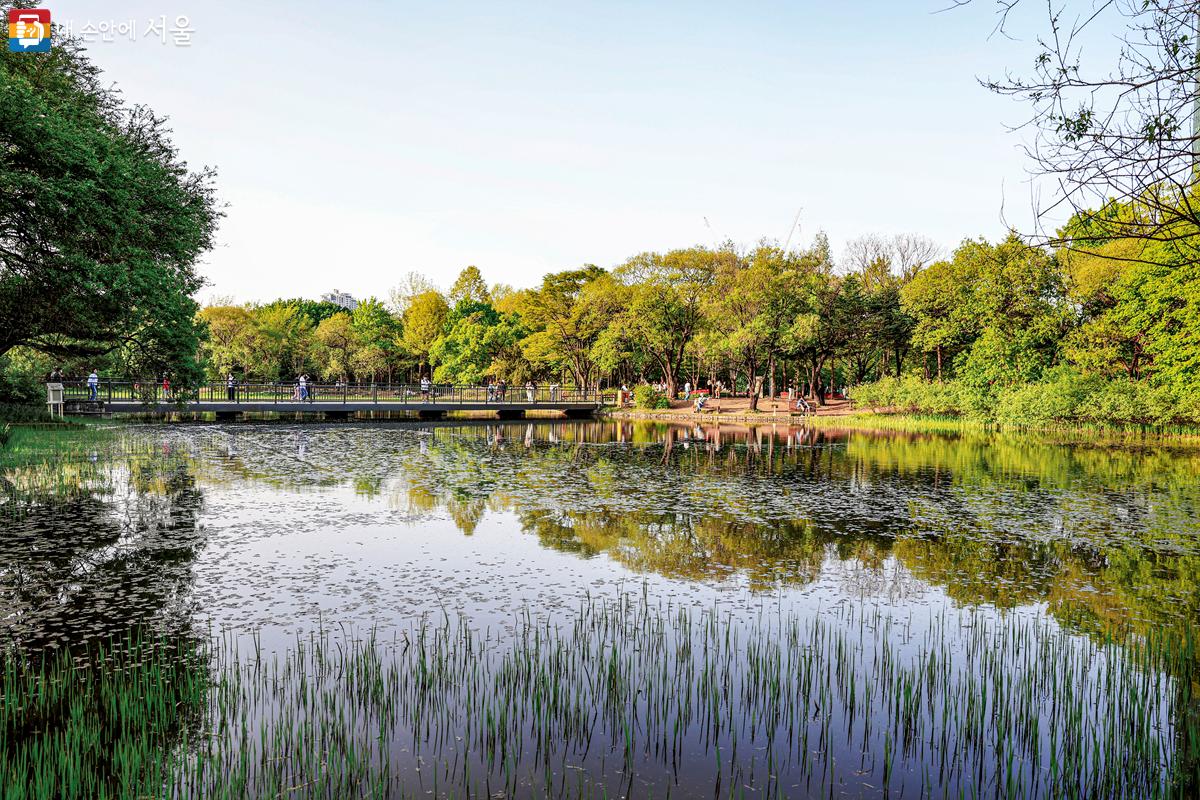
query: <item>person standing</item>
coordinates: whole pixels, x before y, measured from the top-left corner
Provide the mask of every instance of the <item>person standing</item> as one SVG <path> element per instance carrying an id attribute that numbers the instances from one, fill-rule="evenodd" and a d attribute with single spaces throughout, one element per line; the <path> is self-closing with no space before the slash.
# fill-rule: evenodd
<path id="1" fill-rule="evenodd" d="M 229 373 L 226 380 L 227 396 L 227 400 L 231 402 L 236 402 L 236 389 L 237 383 L 233 374 Z"/>
<path id="2" fill-rule="evenodd" d="M 690 381 L 686 381 L 684 385 L 684 400 L 687 401 L 690 399 L 691 391 L 692 387 Z"/>
<path id="3" fill-rule="evenodd" d="M 431 383 L 428 377 L 423 375 L 420 382 L 420 388 L 422 400 L 427 401 L 430 399 Z"/>
<path id="4" fill-rule="evenodd" d="M 99 379 L 96 371 L 92 370 L 87 379 L 88 395 L 89 393 L 89 400 L 96 401 L 98 396 L 98 385 Z"/>
<path id="5" fill-rule="evenodd" d="M 171 397 L 171 386 L 168 374 L 164 374 L 162 381 L 162 389 L 164 400 L 170 401 Z"/>
<path id="6" fill-rule="evenodd" d="M 298 377 L 297 381 L 298 393 L 298 399 L 302 402 L 307 400 L 307 382 L 305 374 L 301 373 Z"/>

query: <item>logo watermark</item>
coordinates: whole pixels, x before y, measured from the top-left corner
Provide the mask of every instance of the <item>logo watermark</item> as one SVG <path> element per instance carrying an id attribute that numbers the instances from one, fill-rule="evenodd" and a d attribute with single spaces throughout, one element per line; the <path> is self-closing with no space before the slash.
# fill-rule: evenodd
<path id="1" fill-rule="evenodd" d="M 28 53 L 33 52 L 49 52 L 51 48 L 51 12 L 47 9 L 9 9 L 8 16 L 9 48 L 12 52 Z"/>
<path id="2" fill-rule="evenodd" d="M 178 15 L 169 20 L 167 14 L 147 19 L 143 22 L 134 18 L 123 20 L 88 20 L 77 26 L 73 19 L 58 23 L 62 32 L 66 36 L 74 35 L 85 42 L 114 42 L 120 39 L 135 41 L 142 39 L 157 39 L 161 45 L 172 44 L 178 47 L 191 47 L 194 31 L 190 19 L 185 15 Z"/>

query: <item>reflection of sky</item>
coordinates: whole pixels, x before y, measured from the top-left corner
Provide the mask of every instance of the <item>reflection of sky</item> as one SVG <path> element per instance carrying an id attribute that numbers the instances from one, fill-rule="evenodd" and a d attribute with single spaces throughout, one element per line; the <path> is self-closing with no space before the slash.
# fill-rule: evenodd
<path id="1" fill-rule="evenodd" d="M 268 654 L 289 651 L 310 632 L 323 628 L 339 640 L 377 629 L 383 642 L 406 640 L 421 620 L 464 622 L 500 653 L 507 652 L 520 616 L 566 624 L 587 601 L 649 603 L 652 619 L 672 620 L 677 609 L 732 622 L 731 686 L 755 669 L 755 641 L 778 645 L 800 630 L 783 672 L 792 679 L 810 667 L 810 633 L 847 643 L 854 686 L 880 688 L 890 680 L 878 657 L 921 673 L 934 652 L 949 683 L 925 711 L 936 721 L 940 698 L 958 706 L 989 695 L 974 670 L 1019 682 L 1058 670 L 1080 686 L 1084 727 L 1109 718 L 1133 695 L 1114 695 L 1106 668 L 1125 652 L 1074 632 L 1089 629 L 1072 611 L 1122 618 L 1164 610 L 1118 590 L 1099 598 L 1105 573 L 1074 538 L 1071 526 L 1086 523 L 1135 569 L 1170 563 L 1133 546 L 1152 529 L 1147 508 L 1188 508 L 1195 496 L 1186 482 L 1165 495 L 1140 483 L 1114 484 L 1111 472 L 1135 475 L 1145 464 L 1118 456 L 1086 470 L 1072 452 L 1053 447 L 1028 462 L 1012 459 L 1011 440 L 984 443 L 923 437 L 914 440 L 723 433 L 720 446 L 711 432 L 599 423 L 516 425 L 156 425 L 126 430 L 130 461 L 118 458 L 103 473 L 104 495 L 87 498 L 87 514 L 50 515 L 4 539 L 6 559 L 26 558 L 26 575 L 35 579 L 38 563 L 9 541 L 26 537 L 62 577 L 75 567 L 83 587 L 40 582 L 72 599 L 72 611 L 54 630 L 117 625 L 142 615 L 180 618 L 240 637 L 246 655 L 251 634 Z M 817 695 L 812 712 L 788 699 L 806 729 L 849 726 L 832 746 L 846 793 L 879 785 L 879 760 L 864 760 L 858 744 L 879 755 L 890 703 L 875 695 L 856 722 Z M 693 728 L 682 751 L 680 795 L 695 795 L 711 784 L 712 742 Z M 1175 692 L 1165 675 L 1135 699 L 1158 738 L 1169 743 Z M 591 778 L 621 779 L 604 757 L 617 738 L 610 730 L 599 748 L 578 757 Z M 416 769 L 410 735 L 403 726 L 392 731 L 390 765 L 410 776 Z M 895 782 L 914 792 L 931 762 L 924 748 L 906 756 Z M 634 771 L 658 793 L 661 767 L 648 755 Z M 1047 771 L 1048 747 L 1020 765 L 1026 776 Z M 1151 475 L 1187 475 L 1189 459 L 1182 455 Z M 1184 608 L 1194 595 L 1194 574 L 1180 568 Z M 88 539 L 79 519 L 95 519 L 109 534 Z M 656 671 L 654 650 L 632 648 Z M 761 720 L 744 717 L 738 739 Z M 1022 544 L 1013 533 L 1023 525 L 1032 544 Z M 1069 597 L 1073 591 L 1099 601 L 1094 606 Z M 725 731 L 718 747 L 729 753 L 732 733 Z M 817 672 L 838 662 L 827 650 Z M 253 703 L 280 703 L 265 692 Z M 1048 705 L 1032 712 L 1047 724 Z M 1041 547 L 1041 538 L 1071 549 Z"/>
<path id="2" fill-rule="evenodd" d="M 923 581 L 888 550 L 835 552 L 846 537 L 907 535 L 916 519 L 933 532 L 979 534 L 1005 545 L 1020 535 L 1035 542 L 1090 529 L 1129 532 L 1137 521 L 1122 512 L 1122 498 L 1113 492 L 1107 509 L 1063 487 L 1032 491 L 1025 481 L 975 482 L 968 493 L 948 479 L 863 469 L 767 470 L 751 466 L 748 451 L 788 453 L 792 465 L 846 459 L 845 445 L 798 441 L 788 431 L 769 441 L 726 436 L 720 450 L 703 440 L 672 466 L 664 466 L 665 447 L 604 442 L 630 433 L 596 435 L 604 426 L 513 425 L 434 430 L 409 426 L 199 427 L 172 429 L 193 454 L 206 498 L 203 518 L 208 542 L 196 566 L 196 605 L 216 625 L 306 627 L 318 619 L 367 625 L 400 625 L 426 610 L 460 611 L 482 625 L 497 625 L 526 603 L 545 612 L 571 607 L 582 594 L 605 595 L 633 587 L 672 602 L 705 605 L 718 601 L 741 609 L 776 603 L 810 612 L 833 603 L 862 600 L 918 614 L 987 602 L 964 595 L 960 584 L 952 602 L 937 564 L 930 573 L 919 550 L 905 550 L 922 567 Z M 778 564 L 781 576 L 798 569 L 806 578 L 765 586 L 731 566 L 705 560 L 703 573 L 638 571 L 636 555 L 610 549 L 588 556 L 547 547 L 529 528 L 531 511 L 563 518 L 566 524 L 585 511 L 603 520 L 649 509 L 694 525 L 712 517 L 749 522 L 765 535 L 787 521 L 809 518 L 826 537 L 814 564 Z M 1061 567 L 1053 560 L 978 577 L 983 582 L 1051 581 Z M 587 447 L 588 458 L 562 460 L 565 449 Z M 689 470 L 679 465 L 711 456 L 711 468 Z M 1020 603 L 1036 606 L 1031 594 Z"/>

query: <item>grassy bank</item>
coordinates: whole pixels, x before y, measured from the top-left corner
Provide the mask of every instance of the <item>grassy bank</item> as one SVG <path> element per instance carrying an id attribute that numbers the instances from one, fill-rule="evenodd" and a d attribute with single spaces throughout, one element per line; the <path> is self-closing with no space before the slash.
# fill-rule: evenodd
<path id="1" fill-rule="evenodd" d="M 954 415 L 913 412 L 884 412 L 862 411 L 853 414 L 827 417 L 812 416 L 805 423 L 819 428 L 890 431 L 920 433 L 1002 432 L 1021 433 L 1044 433 L 1081 438 L 1121 441 L 1156 439 L 1200 442 L 1200 426 L 1174 425 L 1130 425 L 1081 422 L 1049 422 L 1037 424 L 1023 424 L 989 421 Z"/>

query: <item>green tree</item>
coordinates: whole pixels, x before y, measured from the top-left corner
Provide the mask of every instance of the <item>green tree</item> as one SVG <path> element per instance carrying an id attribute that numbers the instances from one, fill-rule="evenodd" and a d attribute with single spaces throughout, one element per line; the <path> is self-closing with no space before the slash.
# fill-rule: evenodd
<path id="1" fill-rule="evenodd" d="M 256 376 L 264 380 L 288 380 L 305 369 L 310 357 L 312 325 L 308 318 L 294 305 L 274 305 L 254 309 L 254 327 L 248 338 L 249 365 Z"/>
<path id="2" fill-rule="evenodd" d="M 435 341 L 430 350 L 430 360 L 435 365 L 434 376 L 435 381 L 474 384 L 479 383 L 489 376 L 514 383 L 523 382 L 531 377 L 530 365 L 521 353 L 520 342 L 526 333 L 517 315 L 501 315 L 489 303 L 459 302 L 447 319 L 444 334 Z"/>
<path id="3" fill-rule="evenodd" d="M 921 270 L 900 291 L 900 309 L 914 320 L 911 337 L 912 345 L 924 352 L 936 354 L 936 378 L 941 381 L 947 358 L 970 344 L 978 334 L 979 326 L 970 302 L 970 276 L 965 272 L 964 265 L 955 260 L 937 262 Z"/>
<path id="4" fill-rule="evenodd" d="M 521 306 L 523 323 L 534 331 L 522 341 L 523 352 L 530 362 L 557 370 L 568 369 L 577 387 L 591 386 L 594 381 L 596 368 L 593 349 L 601 333 L 620 309 L 618 294 L 611 290 L 612 279 L 606 271 L 592 264 L 582 268 L 546 275 L 538 289 L 530 291 Z"/>
<path id="5" fill-rule="evenodd" d="M 711 250 L 702 246 L 662 253 L 646 253 L 633 257 L 616 270 L 616 276 L 630 288 L 628 307 L 610 323 L 611 336 L 640 351 L 666 382 L 669 396 L 675 396 L 682 373 L 685 355 L 690 344 L 704 323 L 703 302 L 714 287 L 719 264 L 737 258 L 731 249 Z M 615 349 L 614 343 L 606 343 L 606 348 Z"/>
<path id="6" fill-rule="evenodd" d="M 1056 260 L 1042 249 L 1030 246 L 1011 233 L 1005 240 L 995 245 L 982 241 L 967 241 L 953 254 L 969 281 L 969 307 L 982 328 L 982 334 L 961 358 L 957 368 L 965 380 L 979 387 L 1038 380 L 1043 370 L 1057 361 L 1059 344 L 1067 329 L 1062 273 Z"/>
<path id="7" fill-rule="evenodd" d="M 346 311 L 341 305 L 326 301 L 317 301 L 299 298 L 274 300 L 269 306 L 294 306 L 301 314 L 305 316 L 314 328 L 327 319 Z"/>
<path id="8" fill-rule="evenodd" d="M 321 366 L 321 372 L 326 379 L 334 380 L 353 375 L 355 371 L 355 357 L 361 348 L 359 340 L 353 328 L 350 314 L 344 311 L 323 320 L 317 327 L 314 334 L 318 347 L 317 359 Z"/>
<path id="9" fill-rule="evenodd" d="M 492 298 L 479 269 L 474 266 L 468 266 L 462 270 L 449 292 L 449 299 L 451 304 L 456 306 L 461 302 L 474 303 L 490 303 Z"/>
<path id="10" fill-rule="evenodd" d="M 410 302 L 403 316 L 402 335 L 401 342 L 408 353 L 418 360 L 419 364 L 430 365 L 430 352 L 434 343 L 442 334 L 449 312 L 445 298 L 436 290 L 427 290 L 416 295 Z"/>
<path id="11" fill-rule="evenodd" d="M 144 373 L 170 372 L 182 385 L 201 378 L 196 354 L 204 332 L 192 296 L 202 283 L 194 268 L 197 258 L 211 247 L 219 213 L 211 170 L 191 171 L 177 153 L 164 119 L 145 106 L 125 107 L 75 41 L 58 30 L 49 54 L 0 53 L 0 353 L 22 345 L 60 356 L 91 359 L 110 353 L 129 369 Z"/>
<path id="12" fill-rule="evenodd" d="M 208 331 L 208 336 L 202 349 L 202 356 L 210 378 L 218 380 L 230 372 L 240 370 L 244 372 L 247 367 L 249 339 L 254 329 L 254 317 L 250 310 L 243 306 L 210 306 L 200 310 L 197 315 Z"/>
<path id="13" fill-rule="evenodd" d="M 361 301 L 351 314 L 351 327 L 360 347 L 364 350 L 371 347 L 373 356 L 370 360 L 359 362 L 365 367 L 368 363 L 373 366 L 369 371 L 372 377 L 386 376 L 389 382 L 398 360 L 402 338 L 400 324 L 379 300 L 373 297 L 366 300 Z"/>

